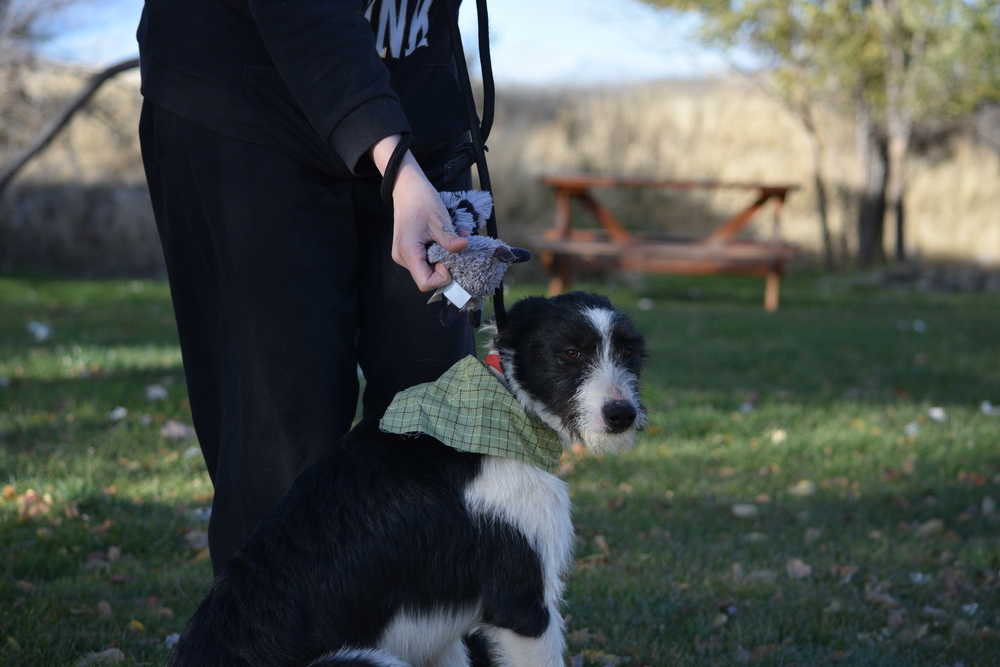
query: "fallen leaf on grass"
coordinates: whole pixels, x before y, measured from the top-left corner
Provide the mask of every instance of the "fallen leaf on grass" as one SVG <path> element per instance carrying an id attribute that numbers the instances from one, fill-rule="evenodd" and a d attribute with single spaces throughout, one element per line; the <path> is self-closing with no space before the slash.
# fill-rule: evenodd
<path id="1" fill-rule="evenodd" d="M 208 547 L 208 535 L 206 531 L 195 530 L 191 530 L 184 536 L 191 550 L 197 552 Z"/>
<path id="2" fill-rule="evenodd" d="M 814 495 L 816 492 L 816 484 L 809 480 L 801 480 L 788 489 L 789 494 L 795 497 L 806 497 Z"/>
<path id="3" fill-rule="evenodd" d="M 904 510 L 910 508 L 910 502 L 903 496 L 899 494 L 894 494 L 890 500 L 891 503 L 895 508 Z"/>
<path id="4" fill-rule="evenodd" d="M 161 385 L 157 384 L 147 385 L 145 389 L 145 396 L 148 401 L 155 401 L 167 399 L 169 395 L 168 390 Z"/>
<path id="5" fill-rule="evenodd" d="M 131 635 L 139 634 L 145 632 L 145 628 L 144 624 L 137 620 L 132 619 L 134 620 L 130 620 L 126 628 L 126 632 Z"/>
<path id="6" fill-rule="evenodd" d="M 90 530 L 91 533 L 95 535 L 106 535 L 109 530 L 115 525 L 115 521 L 110 519 L 105 519 L 100 525 L 92 527 Z"/>
<path id="7" fill-rule="evenodd" d="M 945 526 L 944 522 L 938 518 L 932 518 L 921 524 L 916 530 L 914 534 L 919 538 L 926 539 L 939 536 L 944 533 Z"/>
<path id="8" fill-rule="evenodd" d="M 607 637 L 601 632 L 591 633 L 589 628 L 584 628 L 566 634 L 566 642 L 572 647 L 581 648 L 592 643 L 603 644 L 607 642 Z"/>
<path id="9" fill-rule="evenodd" d="M 603 667 L 616 667 L 624 661 L 621 657 L 614 655 L 605 653 L 601 651 L 585 649 L 579 654 L 581 666 L 584 662 Z M 575 665 L 576 656 L 573 659 Z"/>
<path id="10" fill-rule="evenodd" d="M 810 545 L 817 541 L 820 537 L 822 535 L 822 531 L 816 528 L 809 527 L 805 532 L 804 541 L 806 545 Z"/>
<path id="11" fill-rule="evenodd" d="M 758 505 L 746 503 L 739 503 L 731 506 L 731 511 L 734 517 L 740 519 L 749 520 L 756 519 L 759 515 L 759 510 Z"/>
<path id="12" fill-rule="evenodd" d="M 840 612 L 843 608 L 842 603 L 837 599 L 833 599 L 823 610 L 823 614 L 834 614 Z"/>
<path id="13" fill-rule="evenodd" d="M 92 570 L 99 569 L 110 570 L 111 566 L 106 553 L 99 551 L 89 552 L 86 558 L 84 565 L 84 570 Z"/>
<path id="14" fill-rule="evenodd" d="M 886 481 L 898 481 L 903 479 L 904 475 L 899 471 L 893 468 L 889 467 L 884 467 L 882 475 L 882 479 Z"/>
<path id="15" fill-rule="evenodd" d="M 118 585 L 131 582 L 135 579 L 131 574 L 125 573 L 120 574 L 116 574 L 111 576 L 109 580 L 112 585 Z"/>
<path id="16" fill-rule="evenodd" d="M 945 586 L 947 597 L 956 597 L 965 592 L 968 592 L 971 588 L 967 580 L 962 573 L 948 566 L 941 571 L 941 576 Z"/>
<path id="17" fill-rule="evenodd" d="M 171 419 L 164 423 L 160 430 L 160 436 L 166 439 L 175 440 L 184 440 L 192 438 L 195 436 L 194 430 L 191 426 L 179 421 Z"/>
<path id="18" fill-rule="evenodd" d="M 36 518 L 48 515 L 53 504 L 53 498 L 49 493 L 40 494 L 33 489 L 28 489 L 26 492 L 16 499 L 18 510 L 18 516 L 23 519 L 27 519 Z"/>
<path id="19" fill-rule="evenodd" d="M 776 571 L 768 570 L 755 570 L 747 574 L 741 581 L 743 583 L 773 583 L 776 581 L 778 574 Z"/>
<path id="20" fill-rule="evenodd" d="M 36 342 L 42 342 L 51 337 L 53 331 L 51 326 L 49 324 L 31 320 L 26 325 L 26 330 L 32 335 Z"/>
<path id="21" fill-rule="evenodd" d="M 978 487 L 982 487 L 989 483 L 990 479 L 986 474 L 962 470 L 957 474 L 956 478 L 958 482 L 967 484 Z"/>
<path id="22" fill-rule="evenodd" d="M 81 667 L 87 667 L 94 665 L 117 664 L 125 661 L 126 659 L 124 652 L 117 648 L 112 648 L 104 651 L 93 653 L 86 653 L 82 659 L 77 663 Z"/>
<path id="23" fill-rule="evenodd" d="M 773 644 L 757 646 L 753 651 L 749 651 L 741 647 L 737 647 L 736 658 L 737 661 L 743 663 L 750 663 L 755 662 L 769 655 L 777 650 L 777 646 Z"/>
<path id="24" fill-rule="evenodd" d="M 902 612 L 896 611 L 887 616 L 887 626 L 891 628 L 899 628 L 905 624 L 905 618 Z"/>
<path id="25" fill-rule="evenodd" d="M 794 579 L 803 579 L 810 576 L 812 573 L 812 567 L 800 559 L 794 558 L 789 560 L 786 566 L 786 571 L 789 576 Z"/>
<path id="26" fill-rule="evenodd" d="M 109 602 L 105 601 L 100 601 L 97 605 L 97 612 L 99 616 L 104 617 L 111 617 L 113 614 L 112 608 Z"/>
<path id="27" fill-rule="evenodd" d="M 611 554 L 611 549 L 603 535 L 598 534 L 594 536 L 593 540 L 593 544 L 606 556 Z"/>
<path id="28" fill-rule="evenodd" d="M 886 592 L 890 585 L 887 581 L 880 583 L 866 583 L 864 589 L 864 597 L 865 601 L 877 607 L 899 608 L 902 604 L 895 598 Z"/>
<path id="29" fill-rule="evenodd" d="M 2 496 L 4 500 L 10 500 L 14 499 L 16 495 L 16 491 L 15 487 L 11 484 L 6 484 L 3 488 Z"/>
<path id="30" fill-rule="evenodd" d="M 600 565 L 607 565 L 611 562 L 604 553 L 595 553 L 575 560 L 575 566 L 577 570 L 585 570 Z"/>
<path id="31" fill-rule="evenodd" d="M 922 608 L 921 613 L 924 617 L 935 620 L 943 620 L 948 618 L 948 614 L 945 610 L 928 605 L 926 605 Z"/>
<path id="32" fill-rule="evenodd" d="M 849 584 L 854 576 L 859 570 L 858 566 L 848 565 L 839 565 L 835 564 L 830 567 L 830 575 L 839 579 L 841 584 Z"/>

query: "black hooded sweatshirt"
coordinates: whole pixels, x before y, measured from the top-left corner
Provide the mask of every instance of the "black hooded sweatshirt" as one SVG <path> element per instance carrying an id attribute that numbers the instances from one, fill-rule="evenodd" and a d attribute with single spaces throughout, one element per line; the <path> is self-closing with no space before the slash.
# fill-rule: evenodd
<path id="1" fill-rule="evenodd" d="M 375 142 L 391 134 L 412 132 L 416 140 L 415 153 L 421 162 L 446 156 L 467 132 L 467 122 L 457 78 L 444 0 L 146 0 L 137 34 L 140 50 L 143 97 L 162 108 L 223 135 L 280 150 L 339 178 L 377 174 L 365 151 Z"/>

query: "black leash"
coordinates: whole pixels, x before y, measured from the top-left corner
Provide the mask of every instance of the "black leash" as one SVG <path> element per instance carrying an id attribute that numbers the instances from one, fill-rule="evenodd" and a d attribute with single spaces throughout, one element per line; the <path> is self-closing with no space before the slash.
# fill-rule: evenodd
<path id="1" fill-rule="evenodd" d="M 398 173 L 399 168 L 407 150 L 411 148 L 415 141 L 413 134 L 404 134 L 395 147 L 385 167 L 380 189 L 380 193 L 383 201 L 391 206 L 392 204 L 392 193 Z"/>
<path id="2" fill-rule="evenodd" d="M 458 23 L 458 8 L 455 0 L 445 0 L 457 74 L 467 112 L 473 151 L 481 189 L 492 193 L 492 189 L 485 154 L 487 150 L 485 142 L 489 135 L 494 120 L 495 88 L 489 49 L 489 33 L 486 0 L 476 0 L 478 20 L 478 38 L 481 68 L 483 77 L 483 117 L 481 121 L 478 116 Z M 396 146 L 384 170 L 380 193 L 384 201 L 392 205 L 392 191 L 400 164 L 407 150 L 413 145 L 414 137 L 406 133 Z M 493 296 L 495 319 L 498 330 L 505 329 L 507 321 L 503 295 L 503 285 L 501 281 Z M 495 204 L 486 223 L 487 233 L 491 238 L 498 239 Z"/>
<path id="3" fill-rule="evenodd" d="M 445 0 L 447 11 L 457 73 L 465 104 L 481 189 L 492 193 L 492 189 L 485 154 L 487 150 L 485 143 L 493 124 L 495 100 L 495 88 L 489 50 L 489 32 L 486 0 L 476 0 L 478 20 L 478 37 L 480 60 L 483 82 L 483 119 L 479 119 L 458 23 L 458 9 L 456 0 Z M 506 327 L 507 319 L 503 296 L 503 282 L 498 285 L 493 297 L 495 318 L 498 330 L 502 330 Z M 493 209 L 487 221 L 487 233 L 492 238 L 498 238 L 494 203 Z"/>

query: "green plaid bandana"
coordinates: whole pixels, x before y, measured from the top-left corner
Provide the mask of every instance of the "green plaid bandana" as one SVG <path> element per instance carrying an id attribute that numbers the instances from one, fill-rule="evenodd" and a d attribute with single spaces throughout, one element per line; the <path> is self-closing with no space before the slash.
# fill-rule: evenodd
<path id="1" fill-rule="evenodd" d="M 525 412 L 511 393 L 485 364 L 470 355 L 456 363 L 435 382 L 420 384 L 398 393 L 380 421 L 380 429 L 385 432 L 399 434 L 423 433 L 433 436 L 449 446 L 461 451 L 511 458 L 552 471 L 557 469 L 563 448 L 554 431 L 537 418 Z"/>

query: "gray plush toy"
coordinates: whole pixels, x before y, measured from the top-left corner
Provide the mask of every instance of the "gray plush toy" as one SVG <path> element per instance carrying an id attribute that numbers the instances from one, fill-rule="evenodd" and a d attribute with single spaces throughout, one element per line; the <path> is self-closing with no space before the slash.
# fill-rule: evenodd
<path id="1" fill-rule="evenodd" d="M 462 312 L 466 313 L 470 326 L 478 327 L 485 300 L 494 293 L 509 265 L 529 260 L 532 254 L 524 249 L 509 247 L 500 240 L 480 235 L 468 236 L 469 246 L 460 253 L 449 252 L 437 243 L 432 243 L 428 248 L 428 263 L 442 262 L 448 269 L 453 279 L 450 284 L 436 291 L 429 302 L 435 302 L 444 297 L 448 302 L 442 307 L 440 318 L 443 325 L 449 325 L 456 321 Z M 456 233 L 482 231 L 492 211 L 493 201 L 489 191 L 460 191 L 456 192 L 440 192 L 442 199 L 449 212 Z"/>

